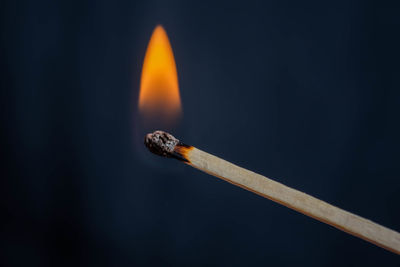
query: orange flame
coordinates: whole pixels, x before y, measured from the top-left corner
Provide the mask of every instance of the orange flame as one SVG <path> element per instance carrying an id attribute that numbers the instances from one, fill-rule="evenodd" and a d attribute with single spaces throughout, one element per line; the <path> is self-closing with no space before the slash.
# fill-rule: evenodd
<path id="1" fill-rule="evenodd" d="M 158 25 L 154 30 L 148 45 L 145 56 L 142 70 L 139 99 L 139 111 L 147 117 L 171 121 L 179 117 L 181 110 L 181 103 L 178 83 L 178 79 L 175 60 L 171 46 L 166 32 L 162 26 Z"/>

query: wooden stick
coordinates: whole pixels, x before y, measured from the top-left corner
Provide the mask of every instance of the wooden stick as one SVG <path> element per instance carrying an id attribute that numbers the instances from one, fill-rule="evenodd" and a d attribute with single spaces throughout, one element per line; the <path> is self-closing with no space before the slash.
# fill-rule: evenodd
<path id="1" fill-rule="evenodd" d="M 191 146 L 185 145 L 171 135 L 162 131 L 157 131 L 152 134 L 148 134 L 145 139 L 145 143 L 151 152 L 163 156 L 176 158 L 200 170 L 269 199 L 306 215 L 335 227 L 350 234 L 358 237 L 400 255 L 400 234 L 392 230 L 366 219 L 341 209 L 318 199 L 302 192 L 291 188 L 268 178 L 243 168 Z"/>

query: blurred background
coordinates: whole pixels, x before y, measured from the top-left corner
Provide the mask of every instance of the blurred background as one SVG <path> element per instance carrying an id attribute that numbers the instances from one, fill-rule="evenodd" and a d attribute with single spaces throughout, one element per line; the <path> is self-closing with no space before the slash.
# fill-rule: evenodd
<path id="1" fill-rule="evenodd" d="M 0 265 L 5 266 L 324 266 L 399 266 L 399 257 L 371 244 L 177 162 L 150 155 L 144 161 L 144 147 L 135 145 L 135 132 L 140 130 L 136 118 L 141 68 L 150 34 L 157 24 L 162 24 L 168 33 L 177 63 L 183 110 L 178 136 L 185 142 L 400 232 L 399 128 L 400 102 L 399 6 L 396 1 L 153 1 L 53 1 L 38 0 L 34 1 L 0 1 L 1 162 L 0 201 L 2 218 L 0 224 Z"/>

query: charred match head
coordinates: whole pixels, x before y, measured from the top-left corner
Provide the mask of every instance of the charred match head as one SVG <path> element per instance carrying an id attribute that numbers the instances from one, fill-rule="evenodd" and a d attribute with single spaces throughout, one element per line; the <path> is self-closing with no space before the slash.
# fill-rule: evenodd
<path id="1" fill-rule="evenodd" d="M 186 145 L 182 143 L 176 138 L 172 135 L 163 131 L 158 130 L 152 133 L 147 134 L 145 138 L 145 146 L 153 153 L 157 155 L 167 157 L 172 157 L 189 163 L 185 152 L 190 150 L 191 146 Z"/>
<path id="2" fill-rule="evenodd" d="M 145 138 L 145 144 L 148 149 L 153 153 L 161 156 L 170 157 L 173 152 L 175 147 L 179 142 L 180 141 L 170 134 L 160 130 L 152 133 L 147 134 Z"/>

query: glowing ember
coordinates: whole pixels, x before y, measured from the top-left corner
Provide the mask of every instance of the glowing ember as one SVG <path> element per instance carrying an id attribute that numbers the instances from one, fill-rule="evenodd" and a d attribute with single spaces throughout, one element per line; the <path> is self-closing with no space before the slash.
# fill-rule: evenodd
<path id="1" fill-rule="evenodd" d="M 173 53 L 167 34 L 163 27 L 159 25 L 154 30 L 147 48 L 142 70 L 139 99 L 139 110 L 145 117 L 155 119 L 160 119 L 164 121 L 172 121 L 179 117 L 181 110 L 181 105 L 177 73 L 175 61 Z"/>

